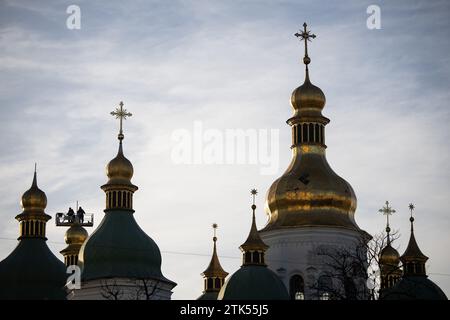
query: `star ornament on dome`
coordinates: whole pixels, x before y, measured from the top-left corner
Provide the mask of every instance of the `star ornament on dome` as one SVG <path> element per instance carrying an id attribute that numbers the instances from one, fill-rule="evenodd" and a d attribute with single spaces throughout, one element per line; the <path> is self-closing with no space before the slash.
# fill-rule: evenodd
<path id="1" fill-rule="evenodd" d="M 257 189 L 251 189 L 251 194 L 255 196 L 255 195 L 259 194 L 258 193 Z"/>
<path id="2" fill-rule="evenodd" d="M 413 216 L 413 212 L 415 208 L 415 207 L 413 203 L 410 203 L 408 207 L 410 211 L 411 214 L 411 218 Z"/>

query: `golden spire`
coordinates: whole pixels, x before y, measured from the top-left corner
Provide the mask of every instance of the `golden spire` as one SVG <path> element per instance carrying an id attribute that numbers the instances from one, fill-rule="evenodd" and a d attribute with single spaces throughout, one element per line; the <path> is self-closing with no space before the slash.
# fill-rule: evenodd
<path id="1" fill-rule="evenodd" d="M 47 205 L 47 198 L 45 193 L 41 190 L 39 188 L 37 184 L 37 165 L 35 162 L 35 166 L 32 184 L 29 190 L 24 193 L 21 200 L 21 203 L 24 213 L 43 213 Z"/>
<path id="2" fill-rule="evenodd" d="M 302 41 L 304 41 L 305 47 L 305 54 L 303 60 L 306 70 L 306 78 L 309 82 L 309 74 L 308 65 L 311 61 L 311 60 L 308 55 L 308 48 L 307 43 L 312 39 L 316 38 L 316 34 L 311 34 L 311 31 L 307 31 L 307 26 L 306 22 L 304 22 L 303 27 L 304 28 L 302 32 L 293 34 L 300 39 Z"/>
<path id="3" fill-rule="evenodd" d="M 217 242 L 216 231 L 218 227 L 217 223 L 213 223 L 212 228 L 213 226 L 213 252 L 211 260 L 207 268 L 202 274 L 205 278 L 212 278 L 216 277 L 222 279 L 226 278 L 228 274 L 222 267 L 219 260 L 217 253 L 216 242 Z M 217 288 L 218 290 L 221 288 Z"/>
<path id="4" fill-rule="evenodd" d="M 389 206 L 389 202 L 387 200 L 385 203 L 385 206 L 378 210 L 381 213 L 386 216 L 387 221 L 386 226 L 387 239 L 387 243 L 389 246 L 391 242 L 390 239 L 390 229 L 391 231 L 389 224 L 389 216 L 396 212 L 393 208 Z"/>
<path id="5" fill-rule="evenodd" d="M 41 191 L 37 184 L 37 167 L 35 163 L 33 179 L 31 187 L 22 195 L 21 202 L 23 212 L 15 217 L 20 223 L 20 235 L 19 239 L 24 238 L 45 238 L 46 230 L 46 223 L 51 217 L 44 212 L 47 205 L 47 198 L 45 192 Z"/>
<path id="6" fill-rule="evenodd" d="M 388 201 L 386 201 L 385 206 L 378 210 L 381 213 L 386 216 L 387 221 L 386 222 L 387 244 L 379 253 L 379 263 L 381 274 L 381 288 L 384 289 L 390 287 L 400 278 L 401 274 L 400 268 L 398 267 L 400 262 L 400 255 L 396 249 L 391 246 L 390 232 L 391 230 L 389 224 L 389 216 L 396 212 L 390 205 Z"/>
<path id="7" fill-rule="evenodd" d="M 304 84 L 294 90 L 291 96 L 291 104 L 295 112 L 294 117 L 312 117 L 316 118 L 315 120 L 323 124 L 327 124 L 329 120 L 321 115 L 321 111 L 325 105 L 326 99 L 321 89 L 311 84 L 309 76 L 309 69 L 308 65 L 310 64 L 311 60 L 308 54 L 308 42 L 317 37 L 307 29 L 307 25 L 305 21 L 302 32 L 293 34 L 298 38 L 304 42 L 305 49 L 304 53 L 303 62 L 305 65 L 305 79 Z M 292 121 L 292 117 L 288 122 L 288 123 Z"/>
<path id="8" fill-rule="evenodd" d="M 354 218 L 357 202 L 355 194 L 350 184 L 333 171 L 327 161 L 325 155 L 326 143 L 326 125 L 331 121 L 321 114 L 326 102 L 325 96 L 321 89 L 310 82 L 308 69 L 311 61 L 308 51 L 308 42 L 317 36 L 306 29 L 308 24 L 304 23 L 303 30 L 294 35 L 304 42 L 304 56 L 303 61 L 306 66 L 305 82 L 293 91 L 291 97 L 291 104 L 294 114 L 287 122 L 291 127 L 292 133 L 292 160 L 287 169 L 282 176 L 273 182 L 267 193 L 265 208 L 269 218 L 267 225 L 260 231 L 264 233 L 276 229 L 299 227 L 321 226 L 328 227 L 342 227 L 360 231 Z"/>
<path id="9" fill-rule="evenodd" d="M 255 202 L 255 198 L 257 194 L 258 193 L 256 189 L 252 189 L 251 194 L 253 199 L 253 203 L 251 207 L 252 209 L 252 223 L 250 231 L 247 239 L 240 247 L 241 251 L 245 253 L 245 252 L 254 251 L 260 251 L 264 252 L 267 250 L 268 246 L 263 241 L 260 236 L 256 226 L 255 211 L 256 207 Z"/>
<path id="10" fill-rule="evenodd" d="M 133 115 L 123 108 L 124 103 L 120 101 L 118 109 L 109 113 L 120 120 L 120 124 L 118 137 L 119 141 L 119 149 L 116 157 L 109 162 L 106 168 L 106 172 L 109 179 L 107 183 L 101 187 L 107 193 L 106 205 L 106 209 L 128 209 L 132 210 L 132 194 L 139 188 L 132 184 L 131 180 L 133 176 L 134 170 L 132 163 L 124 156 L 122 142 L 124 138 L 123 129 L 123 120 Z"/>
<path id="11" fill-rule="evenodd" d="M 407 248 L 403 254 L 400 258 L 404 266 L 404 270 L 405 274 L 414 275 L 425 275 L 425 263 L 429 258 L 423 254 L 417 244 L 414 234 L 414 230 L 413 225 L 414 221 L 413 212 L 415 207 L 411 202 L 408 207 L 409 207 L 410 213 L 411 233 L 409 242 Z"/>

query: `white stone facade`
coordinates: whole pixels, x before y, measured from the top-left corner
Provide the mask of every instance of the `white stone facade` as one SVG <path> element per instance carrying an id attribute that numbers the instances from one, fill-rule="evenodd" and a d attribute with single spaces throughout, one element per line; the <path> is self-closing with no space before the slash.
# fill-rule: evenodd
<path id="1" fill-rule="evenodd" d="M 67 299 L 70 300 L 171 300 L 172 290 L 175 285 L 173 283 L 160 280 L 149 279 L 141 280 L 122 278 L 113 278 L 109 279 L 101 279 L 82 282 L 80 290 L 78 289 L 68 291 Z"/>
<path id="2" fill-rule="evenodd" d="M 314 227 L 297 227 L 283 229 L 273 230 L 260 233 L 263 240 L 270 247 L 266 253 L 266 262 L 269 268 L 273 270 L 281 279 L 286 286 L 289 293 L 290 291 L 290 281 L 293 276 L 297 275 L 301 276 L 304 282 L 304 292 L 297 298 L 309 300 L 319 299 L 317 288 L 311 289 L 311 286 L 316 286 L 319 278 L 325 272 L 327 267 L 323 261 L 324 257 L 317 255 L 318 248 L 332 248 L 345 247 L 349 249 L 357 247 L 361 242 L 361 233 L 351 230 L 342 228 Z M 358 290 L 365 291 L 366 280 L 365 279 L 357 279 Z"/>

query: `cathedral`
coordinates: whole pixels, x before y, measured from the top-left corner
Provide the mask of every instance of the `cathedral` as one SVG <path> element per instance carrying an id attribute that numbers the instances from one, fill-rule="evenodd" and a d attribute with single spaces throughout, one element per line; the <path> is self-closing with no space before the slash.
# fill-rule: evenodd
<path id="1" fill-rule="evenodd" d="M 367 285 L 369 264 L 365 259 L 372 236 L 358 226 L 355 220 L 357 200 L 352 186 L 333 171 L 326 158 L 326 125 L 331 121 L 322 114 L 326 101 L 323 91 L 310 81 L 308 42 L 315 38 L 304 23 L 302 32 L 295 34 L 304 44 L 305 81 L 291 94 L 292 117 L 286 120 L 292 131 L 291 162 L 286 170 L 268 189 L 265 200 L 265 210 L 269 221 L 258 231 L 256 223 L 258 212 L 255 203 L 256 189 L 251 190 L 252 202 L 248 216 L 251 225 L 247 238 L 240 247 L 242 263 L 239 269 L 230 274 L 221 267 L 218 252 L 217 224 L 213 225 L 214 233 L 211 261 L 203 272 L 203 291 L 197 300 L 328 300 L 332 299 L 367 300 L 372 296 Z M 46 243 L 46 224 L 52 217 L 46 213 L 47 199 L 45 192 L 38 188 L 36 168 L 31 187 L 22 196 L 21 203 L 23 211 L 15 217 L 19 224 L 18 246 L 0 264 L 0 299 L 73 300 L 170 300 L 177 284 L 163 275 L 162 258 L 158 244 L 136 223 L 132 197 L 139 187 L 132 183 L 134 171 L 131 161 L 125 158 L 123 120 L 132 115 L 121 104 L 111 114 L 119 120 L 118 147 L 117 155 L 106 165 L 107 182 L 100 187 L 105 193 L 104 218 L 90 235 L 85 228 L 94 226 L 94 216 L 79 208 L 55 215 L 56 226 L 68 227 L 65 236 L 66 248 L 61 251 L 64 263 L 51 252 Z M 407 248 L 401 256 L 392 245 L 388 216 L 394 212 L 387 202 L 382 211 L 387 216 L 386 241 L 377 256 L 380 273 L 379 300 L 412 300 L 417 299 L 448 300 L 443 291 L 427 277 L 425 264 L 428 259 L 420 250 L 414 235 L 413 204 L 410 205 L 410 238 Z M 348 252 L 345 259 L 349 266 L 348 271 L 334 269 L 329 260 Z"/>

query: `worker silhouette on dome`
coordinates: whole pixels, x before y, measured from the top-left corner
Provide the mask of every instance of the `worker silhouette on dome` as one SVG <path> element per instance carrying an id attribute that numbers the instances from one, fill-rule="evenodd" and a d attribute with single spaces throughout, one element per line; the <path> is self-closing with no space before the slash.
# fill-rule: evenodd
<path id="1" fill-rule="evenodd" d="M 83 224 L 84 220 L 84 216 L 85 212 L 82 208 L 81 206 L 80 206 L 77 212 L 77 217 L 80 224 Z"/>
<path id="2" fill-rule="evenodd" d="M 70 206 L 67 214 L 69 222 L 73 222 L 75 213 L 73 209 Z"/>

